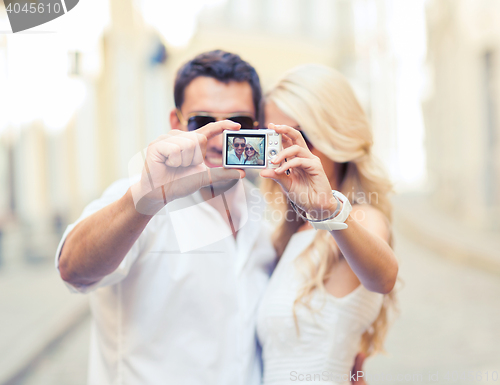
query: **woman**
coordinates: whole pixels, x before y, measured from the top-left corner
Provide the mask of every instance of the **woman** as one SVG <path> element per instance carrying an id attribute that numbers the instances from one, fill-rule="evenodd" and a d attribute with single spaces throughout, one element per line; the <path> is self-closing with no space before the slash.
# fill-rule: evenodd
<path id="1" fill-rule="evenodd" d="M 265 105 L 266 125 L 282 135 L 284 148 L 274 161 L 282 164 L 279 168 L 262 170 L 261 176 L 267 179 L 262 186 L 267 196 L 272 195 L 275 206 L 282 214 L 273 236 L 274 244 L 280 259 L 258 312 L 258 335 L 263 348 L 264 384 L 283 384 L 299 380 L 314 383 L 321 380 L 337 384 L 349 383 L 349 373 L 358 352 L 369 355 L 381 350 L 387 324 L 387 311 L 392 301 L 392 290 L 397 279 L 398 263 L 391 248 L 390 205 L 387 194 L 391 191 L 391 185 L 375 163 L 371 152 L 372 136 L 366 117 L 346 79 L 338 71 L 319 65 L 304 65 L 287 73 L 267 95 Z M 331 217 L 338 218 L 337 209 L 348 209 L 350 203 L 337 200 L 332 194 L 333 189 L 345 194 L 352 205 L 352 211 L 345 221 L 347 228 L 340 230 L 314 230 L 308 220 L 324 221 Z"/>
<path id="2" fill-rule="evenodd" d="M 245 159 L 244 164 L 251 165 L 261 165 L 264 163 L 260 156 L 259 151 L 258 153 L 259 145 L 259 141 L 254 139 L 250 138 L 247 141 L 245 148 Z"/>

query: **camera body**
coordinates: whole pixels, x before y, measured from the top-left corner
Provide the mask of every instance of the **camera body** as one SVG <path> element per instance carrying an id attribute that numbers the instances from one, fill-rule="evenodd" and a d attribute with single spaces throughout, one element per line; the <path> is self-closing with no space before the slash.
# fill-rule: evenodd
<path id="1" fill-rule="evenodd" d="M 242 129 L 238 131 L 225 130 L 223 133 L 223 168 L 236 168 L 241 169 L 252 168 L 257 169 L 274 168 L 278 168 L 279 164 L 274 165 L 270 162 L 282 149 L 282 136 L 273 130 L 265 129 Z"/>

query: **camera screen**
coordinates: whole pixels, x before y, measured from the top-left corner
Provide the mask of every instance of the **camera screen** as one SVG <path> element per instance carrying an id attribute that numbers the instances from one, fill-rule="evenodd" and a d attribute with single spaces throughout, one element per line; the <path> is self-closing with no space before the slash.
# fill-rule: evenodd
<path id="1" fill-rule="evenodd" d="M 265 147 L 265 134 L 250 134 L 248 135 L 227 135 L 226 152 L 226 161 L 227 165 L 250 165 L 265 166 L 265 161 L 264 155 Z"/>

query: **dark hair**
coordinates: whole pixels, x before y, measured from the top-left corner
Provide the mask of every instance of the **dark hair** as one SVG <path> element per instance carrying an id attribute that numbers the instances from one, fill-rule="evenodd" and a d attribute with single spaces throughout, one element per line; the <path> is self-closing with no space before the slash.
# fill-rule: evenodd
<path id="1" fill-rule="evenodd" d="M 174 87 L 174 100 L 177 108 L 181 108 L 184 101 L 184 93 L 187 86 L 196 78 L 202 76 L 211 77 L 226 84 L 232 81 L 241 82 L 248 82 L 251 86 L 255 111 L 255 118 L 259 119 L 259 111 L 262 94 L 259 77 L 255 69 L 248 63 L 242 60 L 239 55 L 220 50 L 215 50 L 200 54 L 185 64 L 178 70 Z"/>

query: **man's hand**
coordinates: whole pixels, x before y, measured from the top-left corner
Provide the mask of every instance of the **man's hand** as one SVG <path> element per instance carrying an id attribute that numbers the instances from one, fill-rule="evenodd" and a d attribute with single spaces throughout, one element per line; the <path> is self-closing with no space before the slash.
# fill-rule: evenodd
<path id="1" fill-rule="evenodd" d="M 240 130 L 240 125 L 228 120 L 208 124 L 196 131 L 188 132 L 173 130 L 158 138 L 148 146 L 146 158 L 142 172 L 140 181 L 131 187 L 136 210 L 143 214 L 152 215 L 159 211 L 166 203 L 191 194 L 205 186 L 222 181 L 243 178 L 245 172 L 235 169 L 209 168 L 203 163 L 205 154 L 207 141 L 213 137 L 219 135 L 225 130 Z"/>

